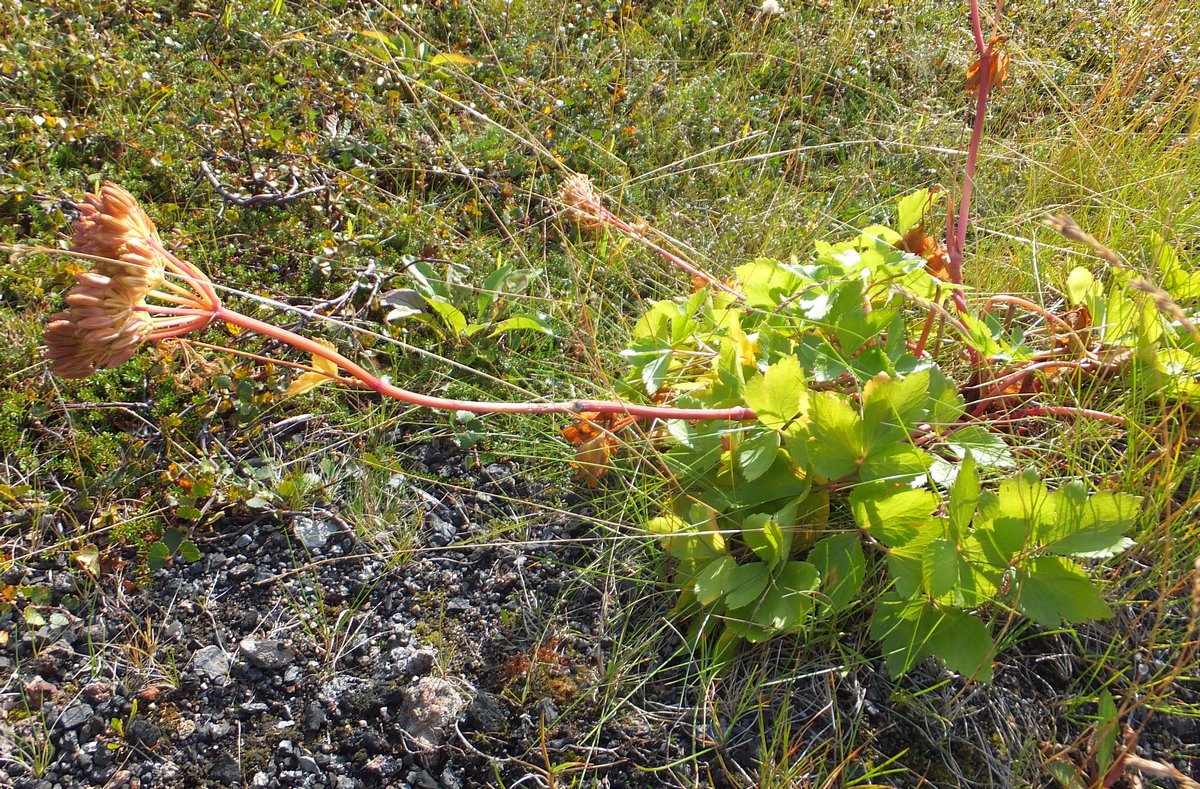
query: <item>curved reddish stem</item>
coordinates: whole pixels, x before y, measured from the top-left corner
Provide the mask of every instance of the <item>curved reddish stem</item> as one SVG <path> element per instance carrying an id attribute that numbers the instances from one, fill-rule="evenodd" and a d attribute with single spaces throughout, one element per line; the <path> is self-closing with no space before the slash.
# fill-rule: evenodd
<path id="1" fill-rule="evenodd" d="M 545 414 L 563 414 L 576 415 L 583 412 L 620 413 L 642 418 L 697 420 L 748 420 L 756 418 L 754 412 L 745 406 L 722 409 L 687 409 L 664 406 L 646 406 L 611 400 L 577 400 L 558 402 L 508 402 L 463 400 L 427 395 L 395 386 L 374 375 L 338 352 L 314 340 L 219 305 L 212 316 L 248 330 L 279 340 L 297 349 L 328 360 L 379 394 L 415 405 L 440 410 L 457 410 L 476 413 Z"/>

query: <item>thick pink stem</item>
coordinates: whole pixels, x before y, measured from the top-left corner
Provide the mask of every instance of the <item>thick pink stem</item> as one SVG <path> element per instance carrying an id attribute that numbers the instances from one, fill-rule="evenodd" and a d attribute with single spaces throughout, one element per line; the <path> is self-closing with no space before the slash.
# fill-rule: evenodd
<path id="1" fill-rule="evenodd" d="M 576 415 L 584 412 L 617 413 L 642 418 L 697 420 L 729 420 L 738 421 L 754 419 L 755 415 L 751 409 L 743 407 L 720 409 L 686 409 L 657 406 L 643 406 L 620 401 L 598 400 L 576 400 L 561 402 L 506 402 L 461 400 L 427 395 L 398 387 L 384 381 L 329 347 L 293 332 L 219 306 L 214 313 L 215 318 L 280 341 L 307 353 L 329 360 L 379 394 L 415 405 L 440 410 L 459 410 L 473 413 L 560 414 Z"/>

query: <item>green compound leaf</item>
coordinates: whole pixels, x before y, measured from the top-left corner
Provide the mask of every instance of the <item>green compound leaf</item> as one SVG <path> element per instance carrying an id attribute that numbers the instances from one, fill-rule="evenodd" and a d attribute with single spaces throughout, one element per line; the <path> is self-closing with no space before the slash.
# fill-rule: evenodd
<path id="1" fill-rule="evenodd" d="M 864 483 L 883 480 L 895 483 L 908 483 L 928 470 L 933 458 L 917 447 L 907 444 L 893 444 L 872 451 L 863 462 L 860 469 L 859 479 Z"/>
<path id="2" fill-rule="evenodd" d="M 871 637 L 881 642 L 889 673 L 893 677 L 897 678 L 905 674 L 918 662 L 930 654 L 930 641 L 941 617 L 940 612 L 925 600 L 903 600 L 888 592 L 878 601 L 870 626 Z"/>
<path id="3" fill-rule="evenodd" d="M 1133 524 L 1139 512 L 1141 498 L 1126 494 L 1098 493 L 1089 497 L 1082 482 L 1071 481 L 1054 493 L 1056 518 L 1049 522 L 1042 522 L 1038 537 L 1046 551 L 1055 554 L 1097 558 L 1115 555 L 1132 545 L 1132 541 L 1124 536 Z"/>
<path id="4" fill-rule="evenodd" d="M 978 504 L 980 492 L 978 475 L 974 455 L 968 452 L 961 463 L 955 482 L 951 490 L 948 511 L 950 531 L 956 541 L 960 541 L 970 526 Z"/>
<path id="5" fill-rule="evenodd" d="M 182 559 L 188 563 L 193 563 L 199 560 L 201 555 L 198 547 L 192 540 L 184 540 L 179 547 L 179 554 Z"/>
<path id="6" fill-rule="evenodd" d="M 713 560 L 704 567 L 695 578 L 693 589 L 696 599 L 705 606 L 710 605 L 724 595 L 729 588 L 729 580 L 730 576 L 737 565 L 732 556 L 726 555 Z"/>
<path id="7" fill-rule="evenodd" d="M 905 544 L 912 540 L 920 526 L 929 522 L 938 506 L 938 501 L 932 492 L 922 489 L 909 489 L 896 492 L 882 484 L 856 486 L 850 496 L 851 509 L 859 525 L 887 547 L 894 547 Z"/>
<path id="8" fill-rule="evenodd" d="M 940 193 L 934 196 L 933 200 L 930 199 L 930 192 L 926 187 L 897 199 L 898 209 L 898 215 L 896 229 L 901 235 L 921 222 L 924 214 L 928 210 L 932 211 L 932 205 L 940 197 Z"/>
<path id="9" fill-rule="evenodd" d="M 169 547 L 162 542 L 154 542 L 148 547 L 146 560 L 148 568 L 153 572 L 164 566 L 170 554 Z"/>
<path id="10" fill-rule="evenodd" d="M 907 438 L 913 426 L 924 420 L 928 412 L 928 393 L 930 385 L 930 372 L 926 369 L 909 374 L 901 380 L 884 374 L 875 376 L 864 386 L 862 396 L 864 429 L 876 445 Z"/>
<path id="11" fill-rule="evenodd" d="M 774 430 L 766 430 L 750 436 L 737 447 L 737 462 L 744 478 L 749 482 L 756 480 L 769 470 L 779 454 L 780 446 L 780 434 Z"/>
<path id="12" fill-rule="evenodd" d="M 925 548 L 922 558 L 922 571 L 923 585 L 927 593 L 936 598 L 941 598 L 961 584 L 964 572 L 969 576 L 970 569 L 961 559 L 957 546 L 948 539 L 939 538 L 930 542 Z"/>
<path id="13" fill-rule="evenodd" d="M 728 590 L 725 596 L 725 604 L 728 610 L 733 611 L 743 607 L 758 599 L 766 587 L 770 579 L 769 567 L 764 562 L 751 562 L 736 567 L 729 575 L 727 585 Z"/>
<path id="14" fill-rule="evenodd" d="M 809 402 L 810 431 L 812 435 L 809 448 L 809 458 L 815 473 L 831 480 L 843 478 L 857 470 L 867 454 L 863 431 L 862 419 L 846 397 L 832 392 L 818 392 L 810 395 Z"/>
<path id="15" fill-rule="evenodd" d="M 1064 558 L 1053 556 L 1041 556 L 1030 561 L 1028 567 L 1019 572 L 1014 592 L 1016 607 L 1034 621 L 1049 627 L 1057 627 L 1063 623 L 1072 624 L 1095 619 L 1106 619 L 1112 617 L 1112 611 L 1102 598 L 1100 592 L 1081 567 Z"/>
<path id="16" fill-rule="evenodd" d="M 782 430 L 794 419 L 804 414 L 808 398 L 804 371 L 795 356 L 786 356 L 772 366 L 762 375 L 747 382 L 745 389 L 746 404 L 755 411 L 758 421 L 771 430 Z"/>
<path id="17" fill-rule="evenodd" d="M 986 468 L 1013 468 L 1016 462 L 1009 447 L 999 435 L 979 426 L 972 426 L 957 430 L 946 439 L 946 444 L 959 458 L 965 458 L 968 453 L 972 454 L 979 465 Z"/>
<path id="18" fill-rule="evenodd" d="M 943 607 L 939 609 L 942 616 L 928 642 L 931 653 L 942 660 L 949 669 L 965 677 L 988 683 L 992 681 L 992 660 L 994 652 L 994 643 L 990 632 L 984 622 L 962 610 Z"/>
<path id="19" fill-rule="evenodd" d="M 814 605 L 814 593 L 819 585 L 820 579 L 817 568 L 807 562 L 789 561 L 780 569 L 771 588 L 753 614 L 754 621 L 763 626 L 781 632 L 796 631 L 803 627 Z"/>
<path id="20" fill-rule="evenodd" d="M 790 552 L 793 532 L 789 529 L 786 534 L 771 515 L 763 514 L 753 514 L 744 519 L 742 527 L 742 539 L 767 566 L 774 567 Z"/>
<path id="21" fill-rule="evenodd" d="M 843 533 L 825 538 L 815 544 L 808 557 L 820 576 L 822 597 L 818 605 L 835 612 L 843 610 L 859 598 L 865 577 L 865 562 L 860 535 L 856 533 Z"/>

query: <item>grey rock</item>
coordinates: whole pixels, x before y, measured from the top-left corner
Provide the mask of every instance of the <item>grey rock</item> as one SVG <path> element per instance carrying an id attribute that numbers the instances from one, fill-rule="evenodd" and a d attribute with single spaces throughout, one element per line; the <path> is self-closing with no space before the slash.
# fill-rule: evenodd
<path id="1" fill-rule="evenodd" d="M 57 720 L 57 727 L 69 731 L 78 728 L 90 720 L 94 714 L 94 710 L 90 705 L 80 702 L 74 702 L 66 707 L 59 716 Z"/>
<path id="2" fill-rule="evenodd" d="M 304 516 L 296 516 L 293 520 L 293 530 L 297 538 L 305 548 L 311 551 L 321 549 L 328 543 L 329 539 L 338 533 L 340 529 L 336 522 L 328 519 L 318 520 Z"/>
<path id="3" fill-rule="evenodd" d="M 478 731 L 488 733 L 506 733 L 509 728 L 509 720 L 502 702 L 495 695 L 485 692 L 479 692 L 469 706 L 466 712 L 468 718 L 471 723 Z"/>
<path id="4" fill-rule="evenodd" d="M 313 732 L 319 731 L 325 725 L 327 718 L 325 711 L 321 704 L 315 701 L 309 703 L 305 709 L 303 719 L 303 724 L 306 730 Z"/>
<path id="5" fill-rule="evenodd" d="M 217 645 L 208 645 L 197 650 L 192 654 L 191 665 L 193 670 L 198 674 L 212 681 L 223 682 L 228 680 L 230 664 L 228 654 Z"/>
<path id="6" fill-rule="evenodd" d="M 25 669 L 43 676 L 60 675 L 67 671 L 78 656 L 76 652 L 66 640 L 59 640 L 43 648 L 39 651 L 25 663 Z"/>
<path id="7" fill-rule="evenodd" d="M 294 651 L 281 641 L 273 639 L 262 639 L 250 637 L 242 640 L 239 646 L 239 652 L 258 668 L 272 671 L 282 669 L 291 664 L 295 657 Z"/>
<path id="8" fill-rule="evenodd" d="M 304 772 L 316 774 L 320 774 L 321 770 L 316 760 L 311 755 L 300 755 L 297 760 L 298 766 Z"/>
<path id="9" fill-rule="evenodd" d="M 126 740 L 133 745 L 142 745 L 151 749 L 157 744 L 161 736 L 161 731 L 157 726 L 142 718 L 138 717 L 131 721 L 126 731 Z"/>
<path id="10" fill-rule="evenodd" d="M 270 787 L 270 780 L 266 773 L 259 771 L 252 776 L 251 784 L 253 787 L 265 789 L 265 787 Z"/>
<path id="11" fill-rule="evenodd" d="M 404 705 L 400 713 L 399 724 L 410 736 L 418 747 L 424 750 L 432 750 L 440 744 L 444 736 L 444 730 L 458 720 L 466 706 L 466 701 L 452 684 L 439 678 L 426 677 L 419 680 L 407 689 Z"/>
<path id="12" fill-rule="evenodd" d="M 220 754 L 214 760 L 208 772 L 208 777 L 213 781 L 221 785 L 230 786 L 238 784 L 241 778 L 238 764 L 229 754 Z"/>
<path id="13" fill-rule="evenodd" d="M 235 566 L 228 572 L 228 576 L 231 581 L 238 583 L 245 581 L 255 575 L 256 571 L 256 567 L 252 564 L 248 562 L 244 562 Z"/>

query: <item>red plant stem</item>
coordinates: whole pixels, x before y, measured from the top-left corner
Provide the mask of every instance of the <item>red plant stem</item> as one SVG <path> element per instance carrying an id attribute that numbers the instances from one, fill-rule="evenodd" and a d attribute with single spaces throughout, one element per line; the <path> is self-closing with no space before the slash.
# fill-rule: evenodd
<path id="1" fill-rule="evenodd" d="M 473 413 L 558 414 L 578 415 L 583 412 L 620 413 L 639 418 L 701 420 L 748 420 L 756 418 L 754 412 L 746 407 L 719 409 L 687 409 L 658 406 L 644 406 L 618 401 L 596 400 L 576 400 L 560 402 L 506 402 L 461 400 L 427 395 L 398 387 L 384 381 L 330 348 L 306 337 L 218 305 L 213 314 L 214 318 L 280 341 L 307 353 L 329 360 L 379 394 L 418 406 L 441 410 L 459 410 Z"/>
<path id="2" fill-rule="evenodd" d="M 978 0 L 970 0 L 970 11 L 972 30 L 980 60 L 978 89 L 974 122 L 968 152 L 957 219 L 948 219 L 947 251 L 950 261 L 949 270 L 953 283 L 963 285 L 962 270 L 966 236 L 970 218 L 970 210 L 976 165 L 986 117 L 986 108 L 991 86 L 991 75 L 992 54 L 983 39 L 980 18 Z M 965 298 L 961 292 L 956 290 L 954 294 L 955 305 L 962 313 L 967 310 Z"/>
<path id="3" fill-rule="evenodd" d="M 1073 327 L 1060 317 L 1046 310 L 1038 304 L 1021 297 L 1004 294 L 998 294 L 989 298 L 980 312 L 980 319 L 989 314 L 993 306 L 998 303 L 1003 303 L 1018 306 L 1035 313 L 1064 330 L 1078 347 L 1081 354 L 1091 359 L 1096 359 L 1095 355 L 1089 351 Z"/>
<path id="4" fill-rule="evenodd" d="M 1023 409 L 1009 414 L 1009 419 L 1014 420 L 1027 417 L 1046 416 L 1058 417 L 1063 416 L 1075 416 L 1086 417 L 1122 426 L 1128 426 L 1128 420 L 1124 417 L 1106 412 L 1090 409 L 1066 406 L 1036 406 Z"/>
<path id="5" fill-rule="evenodd" d="M 920 357 L 924 354 L 924 349 L 935 321 L 935 312 L 929 311 L 920 336 L 912 350 L 915 356 Z"/>
<path id="6" fill-rule="evenodd" d="M 987 392 L 979 396 L 976 407 L 972 410 L 972 415 L 977 417 L 986 412 L 987 406 L 997 398 L 1002 398 L 1005 394 L 1004 390 L 1012 383 L 1016 382 L 1038 370 L 1046 369 L 1067 368 L 1081 370 L 1089 369 L 1089 362 L 1055 361 L 1051 360 L 1030 364 L 1017 370 L 992 381 Z M 1015 392 L 1014 396 L 1020 395 Z"/>

